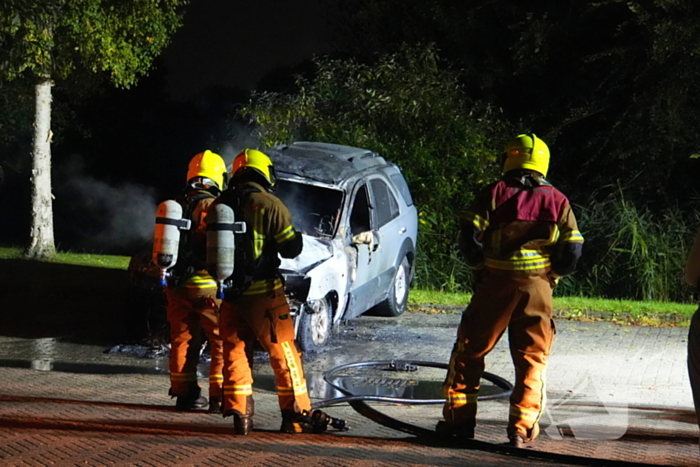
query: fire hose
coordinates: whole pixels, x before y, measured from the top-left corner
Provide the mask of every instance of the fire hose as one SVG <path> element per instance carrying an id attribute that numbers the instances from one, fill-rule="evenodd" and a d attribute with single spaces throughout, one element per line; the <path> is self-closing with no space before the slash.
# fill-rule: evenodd
<path id="1" fill-rule="evenodd" d="M 383 402 L 404 405 L 444 404 L 445 399 L 408 399 L 388 396 L 356 395 L 335 383 L 333 379 L 338 373 L 349 369 L 373 366 L 385 366 L 394 371 L 414 371 L 419 367 L 429 367 L 448 370 L 448 364 L 422 361 L 390 360 L 392 361 L 373 361 L 352 363 L 338 366 L 325 373 L 324 381 L 346 396 L 315 402 L 311 407 L 317 415 L 321 408 L 347 403 L 358 413 L 381 425 L 426 439 L 433 443 L 446 447 L 476 450 L 528 459 L 547 461 L 558 464 L 592 466 L 633 467 L 650 467 L 659 465 L 554 453 L 550 452 L 518 448 L 503 444 L 498 444 L 472 439 L 459 438 L 455 436 L 447 437 L 442 433 L 398 420 L 371 407 L 367 402 Z M 482 378 L 492 383 L 503 391 L 497 393 L 477 396 L 479 401 L 490 400 L 508 397 L 512 393 L 513 385 L 503 378 L 485 371 Z M 335 428 L 342 430 L 347 429 L 345 421 L 325 415 L 328 418 L 323 420 L 326 425 L 330 424 Z"/>

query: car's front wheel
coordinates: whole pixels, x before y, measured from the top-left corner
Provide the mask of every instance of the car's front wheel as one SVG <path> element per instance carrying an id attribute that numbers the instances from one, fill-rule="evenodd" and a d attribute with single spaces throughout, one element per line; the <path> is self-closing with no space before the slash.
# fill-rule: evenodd
<path id="1" fill-rule="evenodd" d="M 381 316 L 396 317 L 401 315 L 405 310 L 407 305 L 410 283 L 409 277 L 410 271 L 410 265 L 407 257 L 404 257 L 396 270 L 393 282 L 387 299 L 377 305 L 374 311 L 376 315 Z"/>
<path id="2" fill-rule="evenodd" d="M 331 336 L 332 326 L 332 306 L 327 297 L 319 300 L 315 300 L 308 303 L 303 307 L 298 318 L 300 322 L 298 327 L 297 342 L 299 345 L 299 350 L 305 353 L 310 353 L 317 352 L 329 342 Z"/>

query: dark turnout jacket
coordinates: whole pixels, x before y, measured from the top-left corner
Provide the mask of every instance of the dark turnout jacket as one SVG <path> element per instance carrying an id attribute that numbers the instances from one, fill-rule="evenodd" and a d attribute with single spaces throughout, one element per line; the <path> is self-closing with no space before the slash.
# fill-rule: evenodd
<path id="1" fill-rule="evenodd" d="M 243 219 L 246 224 L 246 239 L 252 243 L 252 253 L 255 266 L 252 277 L 252 283 L 243 291 L 241 295 L 253 295 L 271 292 L 283 286 L 282 280 L 278 269 L 280 264 L 279 256 L 286 258 L 294 258 L 301 253 L 303 246 L 302 236 L 294 229 L 290 212 L 281 200 L 269 192 L 258 183 L 248 181 L 237 186 L 237 190 L 242 193 L 240 209 Z M 216 203 L 232 204 L 229 199 L 231 193 L 225 192 L 217 199 Z"/>
<path id="2" fill-rule="evenodd" d="M 525 170 L 507 172 L 502 179 L 485 187 L 478 195 L 468 210 L 460 215 L 460 247 L 469 266 L 474 269 L 487 268 L 529 275 L 548 273 L 557 276 L 564 276 L 574 271 L 582 250 L 583 238 L 578 228 L 574 214 L 567 198 L 537 172 Z"/>

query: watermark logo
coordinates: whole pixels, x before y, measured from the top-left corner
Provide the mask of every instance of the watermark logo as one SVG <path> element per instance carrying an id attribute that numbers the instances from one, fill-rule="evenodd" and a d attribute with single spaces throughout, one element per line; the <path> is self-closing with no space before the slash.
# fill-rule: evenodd
<path id="1" fill-rule="evenodd" d="M 629 359 L 606 356 L 584 355 L 580 356 L 550 357 L 547 373 L 552 374 L 559 372 L 576 372 L 575 383 L 563 393 L 558 393 L 556 397 L 549 397 L 540 421 L 543 426 L 549 424 L 544 431 L 551 439 L 562 440 L 567 435 L 579 440 L 614 440 L 623 437 L 629 427 L 628 406 L 627 402 L 615 396 L 615 385 L 609 376 L 601 373 L 599 362 L 605 359 L 605 368 L 623 368 L 629 364 Z"/>

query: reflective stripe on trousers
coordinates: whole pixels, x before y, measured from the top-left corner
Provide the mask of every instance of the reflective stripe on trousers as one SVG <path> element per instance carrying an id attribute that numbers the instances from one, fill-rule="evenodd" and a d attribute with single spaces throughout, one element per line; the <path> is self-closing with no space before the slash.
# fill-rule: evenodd
<path id="1" fill-rule="evenodd" d="M 224 411 L 230 410 L 243 414 L 247 413 L 248 393 L 235 389 L 253 385 L 252 368 L 253 345 L 257 339 L 270 356 L 270 363 L 275 374 L 280 409 L 298 412 L 311 409 L 301 358 L 294 342 L 294 329 L 289 307 L 283 289 L 278 289 L 270 293 L 251 295 L 243 295 L 222 303 L 220 324 L 224 350 Z"/>
<path id="2" fill-rule="evenodd" d="M 171 345 L 169 369 L 170 369 L 171 391 L 173 395 L 185 395 L 194 388 L 198 387 L 197 378 L 197 367 L 203 343 L 202 330 L 209 341 L 211 357 L 209 380 L 209 396 L 220 397 L 223 379 L 223 347 L 218 328 L 219 314 L 218 308 L 220 300 L 215 299 L 216 288 L 206 288 L 202 289 L 190 288 L 166 288 L 167 310 L 167 316 L 170 327 Z"/>
<path id="3" fill-rule="evenodd" d="M 458 330 L 458 337 L 452 352 L 449 369 L 443 388 L 447 399 L 443 409 L 443 415 L 448 423 L 475 424 L 477 409 L 476 397 L 485 367 L 484 358 L 493 349 L 507 328 L 511 355 L 515 368 L 515 379 L 513 392 L 510 399 L 511 407 L 508 425 L 508 436 L 518 433 L 533 440 L 538 434 L 538 421 L 544 408 L 545 398 L 544 374 L 546 363 L 553 342 L 554 328 L 552 317 L 552 286 L 546 275 L 520 275 L 487 269 L 478 284 L 471 302 L 463 314 Z"/>

